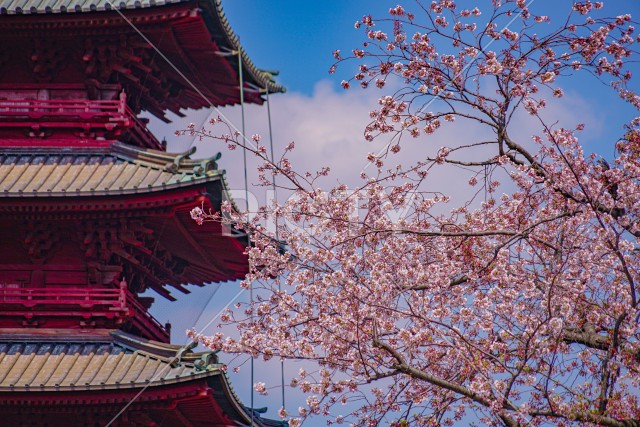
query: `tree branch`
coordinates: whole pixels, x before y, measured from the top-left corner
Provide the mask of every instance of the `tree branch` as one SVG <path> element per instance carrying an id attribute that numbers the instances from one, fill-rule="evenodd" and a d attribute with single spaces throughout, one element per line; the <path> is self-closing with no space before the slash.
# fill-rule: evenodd
<path id="1" fill-rule="evenodd" d="M 582 328 L 569 327 L 564 329 L 562 337 L 562 340 L 570 344 L 581 344 L 593 349 L 604 350 L 608 350 L 611 344 L 608 338 L 597 333 L 594 325 L 590 323 L 586 323 Z"/>

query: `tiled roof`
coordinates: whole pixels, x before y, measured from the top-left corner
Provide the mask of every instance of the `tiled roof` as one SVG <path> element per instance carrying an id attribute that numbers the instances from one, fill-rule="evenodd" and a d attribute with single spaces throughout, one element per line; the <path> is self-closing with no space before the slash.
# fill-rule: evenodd
<path id="1" fill-rule="evenodd" d="M 178 361 L 174 359 L 181 347 L 178 346 L 147 341 L 118 331 L 101 340 L 91 342 L 81 338 L 74 340 L 53 337 L 46 340 L 26 340 L 6 335 L 0 339 L 0 391 L 33 391 L 98 390 L 130 388 L 171 384 L 221 374 L 220 367 L 208 353 L 188 353 Z"/>
<path id="2" fill-rule="evenodd" d="M 194 353 L 188 348 L 146 340 L 120 331 L 81 333 L 71 334 L 70 330 L 49 330 L 41 329 L 29 332 L 3 329 L 0 333 L 0 413 L 9 416 L 9 425 L 19 425 L 10 414 L 21 413 L 49 414 L 51 423 L 32 425 L 72 425 L 59 423 L 70 410 L 86 411 L 85 405 L 100 404 L 101 411 L 113 419 L 119 417 L 122 402 L 156 401 L 165 400 L 161 407 L 153 406 L 153 413 L 147 413 L 148 417 L 163 425 L 205 426 L 220 425 L 220 409 L 236 425 L 248 425 L 251 419 L 251 410 L 241 404 L 217 358 L 212 352 Z M 266 419 L 257 411 L 254 415 L 254 427 L 287 426 L 285 422 Z M 138 418 L 145 409 L 139 405 L 129 415 Z M 170 414 L 175 410 L 180 414 L 177 419 Z M 167 406 L 167 399 L 174 404 Z"/>
<path id="3" fill-rule="evenodd" d="M 0 0 L 0 15 L 39 14 L 97 12 L 117 9 L 122 10 L 148 8 L 173 4 L 186 3 L 193 0 Z M 285 88 L 274 81 L 272 72 L 258 69 L 245 52 L 229 24 L 222 7 L 221 0 L 204 0 L 211 3 L 229 44 L 228 49 L 240 52 L 245 69 L 258 85 L 268 88 L 270 93 L 285 93 Z"/>
<path id="4" fill-rule="evenodd" d="M 218 157 L 200 160 L 193 160 L 188 157 L 195 152 L 195 148 L 183 153 L 169 153 L 148 149 L 142 149 L 115 142 L 109 150 L 93 149 L 84 151 L 80 149 L 41 149 L 30 147 L 28 151 L 24 149 L 4 149 L 0 154 L 0 197 L 51 196 L 88 196 L 159 191 L 200 182 L 205 182 L 223 179 L 215 161 Z"/>
<path id="5" fill-rule="evenodd" d="M 65 13 L 82 12 L 105 11 L 111 10 L 115 8 L 122 9 L 135 9 L 179 3 L 185 0 L 183 0 L 114 0 L 30 0 L 2 0 L 0 3 L 0 12 L 4 14 L 27 14 L 50 13 Z"/>

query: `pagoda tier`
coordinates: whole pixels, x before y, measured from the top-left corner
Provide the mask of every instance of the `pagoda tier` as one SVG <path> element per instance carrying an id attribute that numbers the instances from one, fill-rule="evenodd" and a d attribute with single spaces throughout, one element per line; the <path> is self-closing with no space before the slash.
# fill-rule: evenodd
<path id="1" fill-rule="evenodd" d="M 283 92 L 285 88 L 273 82 L 271 73 L 257 69 L 242 48 L 227 21 L 219 0 L 205 1 L 186 0 L 162 1 L 119 0 L 114 2 L 103 0 L 91 1 L 65 0 L 25 1 L 1 0 L 0 15 L 17 15 L 7 19 L 0 19 L 0 32 L 3 37 L 0 53 L 2 60 L 0 80 L 6 83 L 36 82 L 57 83 L 74 83 L 86 81 L 88 86 L 109 83 L 120 83 L 133 98 L 140 98 L 133 111 L 148 110 L 163 115 L 163 111 L 170 110 L 179 113 L 179 108 L 196 108 L 239 103 L 238 78 L 238 51 L 242 60 L 247 102 L 262 103 L 262 91 L 267 89 L 272 93 Z M 91 89 L 96 97 L 99 91 Z"/>
<path id="2" fill-rule="evenodd" d="M 60 140 L 66 138 L 66 145 L 85 144 L 92 141 L 116 140 L 143 147 L 161 149 L 159 143 L 145 131 L 144 123 L 136 123 L 135 116 L 142 111 L 147 111 L 166 121 L 166 110 L 182 116 L 182 108 L 196 108 L 236 104 L 240 102 L 238 61 L 242 60 L 245 102 L 262 104 L 264 92 L 284 92 L 283 88 L 273 82 L 271 73 L 257 69 L 245 54 L 229 26 L 218 1 L 177 0 L 173 2 L 128 0 L 115 2 L 64 0 L 26 1 L 0 0 L 0 140 L 11 141 L 25 139 L 19 144 L 61 145 Z M 124 98 L 127 105 L 119 105 Z"/>
<path id="3" fill-rule="evenodd" d="M 26 335 L 24 330 L 0 330 L 0 411 L 3 425 L 45 427 L 110 425 L 131 427 L 174 426 L 249 426 L 252 418 L 249 409 L 239 404 L 224 372 L 224 367 L 212 352 L 196 353 L 178 346 L 149 341 L 118 331 L 106 331 L 84 336 L 70 335 L 64 330 L 44 330 Z M 287 425 L 281 422 L 263 419 L 254 410 L 253 425 L 257 427 Z"/>
<path id="4" fill-rule="evenodd" d="M 229 386 L 222 367 L 211 353 L 197 354 L 170 344 L 170 325 L 162 325 L 148 312 L 154 299 L 140 294 L 150 289 L 173 301 L 173 290 L 189 293 L 188 286 L 243 278 L 248 270 L 247 235 L 214 221 L 198 226 L 189 215 L 195 206 L 217 213 L 229 198 L 223 172 L 217 168 L 218 157 L 192 160 L 195 149 L 180 153 L 166 153 L 166 144 L 157 140 L 139 114 L 144 110 L 166 121 L 166 110 L 181 115 L 181 109 L 238 104 L 243 92 L 245 102 L 261 104 L 265 93 L 285 92 L 272 79 L 272 74 L 255 68 L 229 27 L 218 0 L 36 0 L 0 0 L 0 273 L 0 424 L 40 426 L 99 425 L 128 426 L 248 426 L 282 426 L 286 423 L 262 419 L 255 409 L 243 408 Z"/>
<path id="5" fill-rule="evenodd" d="M 173 301 L 169 288 L 188 293 L 187 284 L 200 284 L 243 278 L 248 268 L 244 249 L 247 243 L 246 236 L 212 221 L 198 227 L 190 217 L 189 211 L 196 205 L 217 212 L 227 193 L 222 173 L 217 169 L 216 158 L 193 161 L 189 157 L 195 150 L 174 154 L 116 143 L 107 149 L 6 149 L 0 155 L 0 236 L 4 244 L 0 248 L 0 327 L 121 328 L 155 340 L 168 341 L 168 332 L 146 312 L 152 301 L 135 296 L 150 288 Z"/>

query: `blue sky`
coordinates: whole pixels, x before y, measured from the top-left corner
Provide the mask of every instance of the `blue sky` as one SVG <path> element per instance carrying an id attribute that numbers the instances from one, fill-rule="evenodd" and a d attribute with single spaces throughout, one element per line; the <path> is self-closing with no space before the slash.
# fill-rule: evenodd
<path id="1" fill-rule="evenodd" d="M 375 90 L 344 92 L 339 85 L 344 75 L 329 76 L 328 69 L 333 63 L 332 51 L 338 49 L 347 52 L 363 43 L 362 32 L 353 28 L 354 22 L 366 14 L 381 16 L 398 1 L 366 0 L 271 0 L 223 0 L 223 8 L 231 25 L 248 54 L 259 68 L 281 71 L 277 81 L 287 87 L 287 94 L 273 96 L 271 104 L 274 127 L 274 143 L 281 148 L 293 139 L 299 148 L 295 161 L 305 169 L 330 164 L 337 175 L 349 181 L 348 174 L 357 175 L 361 166 L 354 167 L 354 160 L 362 159 L 380 143 L 366 144 L 361 133 L 368 120 L 368 113 L 381 93 Z M 571 125 L 585 121 L 588 131 L 581 136 L 588 151 L 597 151 L 608 157 L 612 154 L 613 141 L 621 134 L 621 125 L 629 118 L 630 110 L 611 107 L 616 100 L 606 89 L 582 79 L 567 81 L 566 97 L 549 111 L 553 118 Z M 174 294 L 179 298 L 179 302 L 167 303 L 158 295 L 152 312 L 162 322 L 170 321 L 173 325 L 173 341 L 180 344 L 185 340 L 181 332 L 194 325 L 201 327 L 238 293 L 238 283 L 226 283 L 194 289 L 191 295 Z M 219 112 L 203 110 L 196 112 L 190 111 L 184 121 L 177 120 L 168 127 L 155 121 L 150 126 L 160 138 L 167 136 L 170 151 L 181 151 L 196 143 L 198 147 L 197 157 L 210 155 L 218 151 L 224 151 L 220 166 L 227 170 L 230 187 L 238 194 L 243 193 L 242 160 L 239 152 L 226 152 L 212 144 L 173 138 L 173 131 L 193 122 L 199 125 Z M 247 134 L 268 134 L 266 107 L 247 107 Z M 251 385 L 247 363 L 239 374 L 230 374 L 233 386 L 244 403 L 249 404 Z M 279 385 L 278 366 L 256 363 L 255 381 L 264 381 L 271 385 Z M 255 395 L 255 406 L 269 406 L 269 416 L 275 418 L 280 404 L 280 391 L 274 388 L 267 397 Z M 628 12 L 640 16 L 640 4 L 633 0 L 604 1 L 616 13 Z M 303 399 L 295 391 L 287 390 L 287 410 L 295 413 Z M 236 126 L 241 127 L 238 108 L 220 109 Z M 298 364 L 287 362 L 287 370 L 294 374 L 298 369 Z M 250 188 L 259 201 L 264 197 L 254 186 Z M 472 137 L 459 128 L 456 137 Z M 243 362 L 246 358 L 227 359 L 232 364 Z M 537 0 L 536 6 L 549 5 L 548 0 Z M 445 130 L 441 138 L 454 137 Z M 242 294 L 238 299 L 246 301 L 248 295 Z M 413 147 L 425 151 L 425 145 Z M 433 146 L 444 144 L 441 140 Z M 476 4 L 482 2 L 458 2 Z"/>
<path id="2" fill-rule="evenodd" d="M 330 0 L 324 1 L 312 0 L 304 1 L 282 0 L 267 1 L 251 0 L 223 0 L 223 8 L 235 33 L 239 36 L 243 46 L 257 66 L 264 69 L 273 69 L 282 71 L 278 79 L 289 91 L 311 94 L 315 83 L 323 79 L 329 79 L 328 71 L 333 62 L 332 51 L 336 49 L 349 50 L 357 46 L 360 34 L 352 25 L 364 15 L 387 11 L 390 4 L 396 5 L 392 2 L 377 0 Z M 337 86 L 341 81 L 334 78 L 330 80 Z"/>

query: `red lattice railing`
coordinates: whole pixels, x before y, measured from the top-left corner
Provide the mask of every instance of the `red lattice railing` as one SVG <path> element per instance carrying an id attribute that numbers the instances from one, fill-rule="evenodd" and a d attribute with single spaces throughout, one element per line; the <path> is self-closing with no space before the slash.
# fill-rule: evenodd
<path id="1" fill-rule="evenodd" d="M 156 149 L 162 149 L 161 145 L 129 107 L 126 101 L 126 94 L 122 92 L 118 100 L 84 100 L 80 99 L 66 100 L 55 100 L 28 99 L 12 100 L 0 99 L 0 128 L 28 128 L 36 135 L 44 129 L 80 129 L 85 132 L 96 131 L 101 135 L 110 139 L 115 138 L 127 129 L 132 130 L 134 137 L 143 146 Z"/>
<path id="2" fill-rule="evenodd" d="M 161 341 L 168 341 L 169 334 L 161 323 L 150 314 L 137 300 L 134 294 L 128 291 L 125 284 L 117 288 L 56 287 L 37 288 L 21 287 L 14 285 L 0 285 L 0 316 L 23 316 L 28 319 L 37 316 L 56 316 L 105 317 L 112 319 L 130 320 L 137 328 L 145 332 L 154 339 Z"/>
<path id="3" fill-rule="evenodd" d="M 12 119 L 21 118 L 39 120 L 46 118 L 51 120 L 56 119 L 81 119 L 85 120 L 96 119 L 105 119 L 109 122 L 116 124 L 122 122 L 127 124 L 133 115 L 127 106 L 124 94 L 117 100 L 0 100 L 0 120 L 5 121 Z M 3 126 L 8 125 L 3 122 Z"/>

